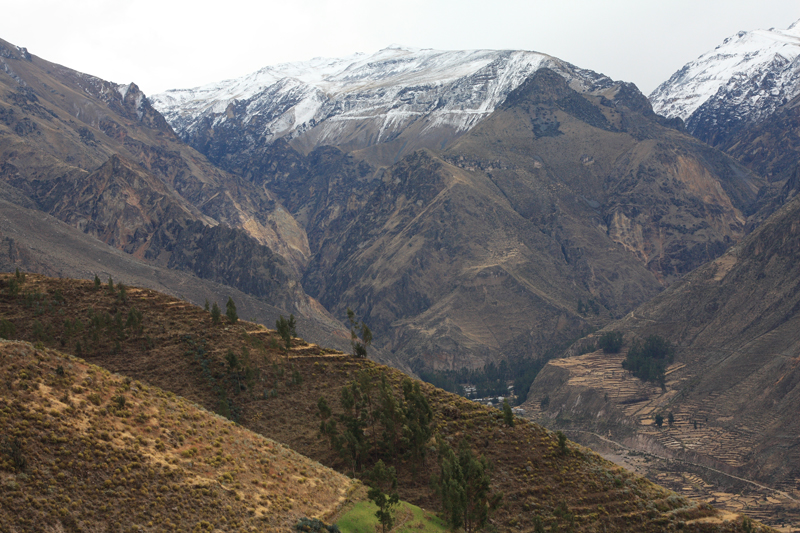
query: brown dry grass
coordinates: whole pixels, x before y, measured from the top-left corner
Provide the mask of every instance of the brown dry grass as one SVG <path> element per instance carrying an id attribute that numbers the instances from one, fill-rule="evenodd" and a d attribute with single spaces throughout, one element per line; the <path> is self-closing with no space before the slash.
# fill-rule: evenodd
<path id="1" fill-rule="evenodd" d="M 33 531 L 46 526 L 73 531 L 138 531 L 287 530 L 302 516 L 331 517 L 345 500 L 353 484 L 351 480 L 272 441 L 210 413 L 173 394 L 47 349 L 24 343 L 3 341 L 0 345 L 0 375 L 3 381 L 0 402 L 0 426 L 6 440 L 16 439 L 21 445 L 26 467 L 17 469 L 6 453 L 0 465 L 0 531 Z"/>

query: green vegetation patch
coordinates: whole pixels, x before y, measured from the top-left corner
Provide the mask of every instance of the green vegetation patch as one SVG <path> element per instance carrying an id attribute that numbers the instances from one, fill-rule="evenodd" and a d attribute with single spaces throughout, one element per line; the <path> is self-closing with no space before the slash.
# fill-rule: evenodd
<path id="1" fill-rule="evenodd" d="M 444 521 L 430 512 L 409 503 L 401 501 L 395 511 L 395 526 L 392 533 L 443 533 L 447 531 L 447 527 Z M 359 502 L 338 520 L 337 525 L 342 533 L 373 533 L 380 527 L 376 514 L 378 508 L 373 502 Z"/>

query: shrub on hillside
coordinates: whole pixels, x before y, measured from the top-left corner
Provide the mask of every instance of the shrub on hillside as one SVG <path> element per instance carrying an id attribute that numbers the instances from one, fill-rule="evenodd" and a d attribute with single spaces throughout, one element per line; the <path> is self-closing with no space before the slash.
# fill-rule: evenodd
<path id="1" fill-rule="evenodd" d="M 15 335 L 16 329 L 13 323 L 7 320 L 3 319 L 0 322 L 0 338 L 7 339 L 11 339 Z"/>
<path id="2" fill-rule="evenodd" d="M 315 518 L 302 517 L 293 528 L 297 531 L 305 533 L 322 533 L 326 532 L 331 533 L 339 533 L 340 530 L 336 524 L 331 525 L 327 525 L 320 520 Z"/>
<path id="3" fill-rule="evenodd" d="M 226 315 L 228 319 L 231 324 L 236 324 L 238 321 L 238 316 L 235 304 L 230 296 L 226 306 Z"/>

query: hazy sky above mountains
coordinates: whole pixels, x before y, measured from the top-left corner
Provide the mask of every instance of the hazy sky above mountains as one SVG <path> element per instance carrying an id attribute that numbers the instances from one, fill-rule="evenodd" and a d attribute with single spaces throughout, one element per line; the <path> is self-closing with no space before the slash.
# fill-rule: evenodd
<path id="1" fill-rule="evenodd" d="M 321 57 L 339 57 L 358 52 L 371 53 L 393 44 L 434 49 L 533 49 L 618 79 L 635 82 L 646 95 L 679 68 L 740 30 L 785 28 L 800 18 L 800 0 L 555 0 L 409 0 L 389 3 L 372 0 L 233 0 L 217 1 L 137 0 L 0 0 L 0 37 L 43 58 L 118 83 L 136 82 L 147 95 L 173 88 L 185 88 L 248 74 L 264 66 Z"/>

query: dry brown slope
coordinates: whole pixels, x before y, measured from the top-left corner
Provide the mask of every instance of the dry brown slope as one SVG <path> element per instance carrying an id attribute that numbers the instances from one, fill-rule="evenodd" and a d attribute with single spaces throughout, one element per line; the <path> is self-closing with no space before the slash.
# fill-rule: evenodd
<path id="1" fill-rule="evenodd" d="M 345 463 L 318 437 L 317 399 L 325 396 L 336 413 L 339 409 L 339 391 L 362 371 L 377 377 L 384 373 L 396 386 L 404 377 L 399 371 L 295 340 L 288 361 L 278 348 L 274 332 L 250 323 L 213 325 L 210 316 L 198 308 L 147 290 L 128 289 L 126 302 L 104 288 L 93 290 L 90 283 L 28 275 L 14 298 L 7 293 L 12 276 L 5 276 L 0 294 L 0 314 L 15 325 L 15 336 L 73 350 L 80 348 L 86 358 L 109 369 L 178 393 L 211 409 L 218 409 L 237 417 L 242 425 L 279 441 L 325 464 L 345 469 Z M 513 428 L 504 425 L 499 412 L 423 384 L 423 389 L 434 409 L 437 438 L 456 444 L 464 437 L 493 463 L 492 488 L 503 493 L 505 503 L 492 520 L 499 531 L 533 531 L 535 515 L 565 528 L 570 522 L 555 515 L 562 501 L 574 516 L 574 530 L 659 531 L 681 525 L 688 531 L 735 531 L 741 526 L 738 518 L 722 524 L 722 516 L 708 506 L 696 504 L 608 463 L 586 449 L 568 444 L 567 453 L 560 453 L 554 434 L 520 419 Z M 401 475 L 401 497 L 427 506 L 435 505 L 426 476 L 419 476 L 418 466 L 402 456 L 393 460 Z M 113 326 L 115 313 L 127 314 L 133 306 L 142 312 L 142 328 Z M 228 351 L 237 355 L 241 372 L 231 372 Z M 427 457 L 424 472 L 436 469 L 434 456 Z M 719 526 L 705 523 L 705 518 L 719 522 Z M 76 318 L 82 321 L 83 328 L 76 329 Z"/>
<path id="2" fill-rule="evenodd" d="M 355 482 L 265 437 L 253 433 L 172 394 L 43 347 L 20 342 L 0 341 L 0 373 L 3 385 L 0 401 L 0 424 L 5 448 L 0 460 L 0 532 L 41 531 L 289 531 L 301 516 L 330 520 L 356 487 Z M 16 446 L 17 453 L 8 453 L 9 446 Z"/>

